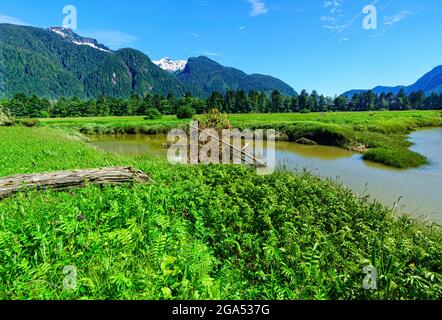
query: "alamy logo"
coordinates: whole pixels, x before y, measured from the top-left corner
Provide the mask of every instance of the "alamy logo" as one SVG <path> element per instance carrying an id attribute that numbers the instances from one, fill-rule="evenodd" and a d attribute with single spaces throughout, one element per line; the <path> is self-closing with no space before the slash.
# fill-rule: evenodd
<path id="1" fill-rule="evenodd" d="M 77 270 L 75 266 L 69 265 L 70 266 L 65 266 L 63 270 L 63 273 L 65 276 L 63 280 L 63 286 L 65 290 L 76 290 L 77 288 Z"/>
<path id="2" fill-rule="evenodd" d="M 366 15 L 362 21 L 362 25 L 365 30 L 376 30 L 378 26 L 377 21 L 377 10 L 376 6 L 372 5 L 368 5 L 363 8 L 362 13 Z"/>
<path id="3" fill-rule="evenodd" d="M 363 288 L 366 290 L 376 290 L 377 288 L 377 271 L 376 267 L 372 266 L 365 266 L 363 269 L 363 273 L 366 275 L 363 281 Z"/>
<path id="4" fill-rule="evenodd" d="M 62 11 L 65 16 L 63 20 L 63 27 L 68 29 L 75 30 L 77 29 L 77 10 L 75 6 L 73 5 L 68 5 L 64 6 L 63 11 Z"/>
<path id="5" fill-rule="evenodd" d="M 201 129 L 197 120 L 190 123 L 189 134 L 184 129 L 175 129 L 169 132 L 168 137 L 168 143 L 170 146 L 168 150 L 168 161 L 173 164 L 237 164 L 252 165 L 256 166 L 258 175 L 267 175 L 273 173 L 275 168 L 275 138 L 276 134 L 275 130 L 247 130 L 229 129 L 217 130 L 209 128 Z"/>

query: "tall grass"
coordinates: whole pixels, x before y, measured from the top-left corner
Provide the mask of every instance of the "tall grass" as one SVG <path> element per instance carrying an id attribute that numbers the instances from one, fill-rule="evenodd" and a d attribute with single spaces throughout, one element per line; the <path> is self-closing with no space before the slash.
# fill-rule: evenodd
<path id="1" fill-rule="evenodd" d="M 409 150 L 400 149 L 392 146 L 388 148 L 376 148 L 366 151 L 363 156 L 364 160 L 368 160 L 376 162 L 385 164 L 389 166 L 405 169 L 408 168 L 415 168 L 429 163 L 428 159 L 421 155 Z"/>

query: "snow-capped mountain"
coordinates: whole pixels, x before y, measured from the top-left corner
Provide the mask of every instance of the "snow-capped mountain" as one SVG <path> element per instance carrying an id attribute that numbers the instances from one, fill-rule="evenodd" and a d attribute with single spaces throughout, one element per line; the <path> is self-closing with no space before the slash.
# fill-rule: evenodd
<path id="1" fill-rule="evenodd" d="M 80 36 L 74 32 L 70 29 L 62 27 L 49 27 L 48 30 L 58 35 L 74 44 L 79 45 L 83 45 L 88 46 L 101 51 L 108 52 L 112 52 L 110 49 L 105 46 L 101 44 L 96 40 L 91 38 L 83 37 Z"/>
<path id="2" fill-rule="evenodd" d="M 135 94 L 142 96 L 148 94 L 162 96 L 172 94 L 176 97 L 182 97 L 188 92 L 198 98 L 208 98 L 215 91 L 225 94 L 228 90 L 258 91 L 270 94 L 276 89 L 283 95 L 291 96 L 296 94 L 295 90 L 280 80 L 272 77 L 256 74 L 249 75 L 237 69 L 224 66 L 206 57 L 198 57 L 190 58 L 186 61 L 175 61 L 165 58 L 159 61 L 165 69 L 178 72 L 169 72 L 152 63 L 151 59 L 141 51 L 129 48 L 111 51 L 94 40 L 81 37 L 69 29 L 57 28 L 43 29 L 36 27 L 0 23 L 0 71 L 0 96 L 11 97 L 18 92 L 54 99 L 63 97 L 98 98 L 102 96 L 120 98 L 128 98 Z"/>
<path id="3" fill-rule="evenodd" d="M 173 60 L 168 57 L 164 57 L 166 58 L 163 58 L 158 61 L 153 61 L 153 63 L 160 67 L 160 68 L 164 70 L 172 73 L 176 73 L 184 70 L 187 64 L 187 60 Z"/>

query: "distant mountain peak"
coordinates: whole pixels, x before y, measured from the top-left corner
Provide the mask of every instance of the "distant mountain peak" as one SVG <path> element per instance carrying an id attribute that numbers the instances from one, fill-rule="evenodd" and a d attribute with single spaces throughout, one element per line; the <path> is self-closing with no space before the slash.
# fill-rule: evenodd
<path id="1" fill-rule="evenodd" d="M 48 30 L 60 36 L 66 40 L 74 44 L 88 46 L 100 51 L 107 52 L 109 53 L 112 52 L 109 48 L 101 44 L 96 40 L 91 38 L 83 37 L 80 36 L 71 29 L 63 27 L 49 27 Z"/>
<path id="2" fill-rule="evenodd" d="M 359 94 L 366 91 L 371 91 L 376 94 L 389 94 L 387 93 L 398 94 L 402 88 L 406 94 L 409 94 L 416 91 L 423 91 L 427 95 L 434 93 L 438 94 L 442 93 L 442 66 L 437 66 L 417 80 L 414 84 L 407 86 L 401 85 L 393 87 L 383 86 L 378 86 L 372 89 L 360 90 L 351 90 L 342 94 L 350 98 L 351 98 L 355 92 Z"/>
<path id="3" fill-rule="evenodd" d="M 43 29 L 36 27 L 0 24 L 1 46 L 0 55 L 2 78 L 4 84 L 0 88 L 0 97 L 10 97 L 19 92 L 56 99 L 63 97 L 95 98 L 102 96 L 127 98 L 134 94 L 141 96 L 148 94 L 163 96 L 170 94 L 179 97 L 188 92 L 199 98 L 209 97 L 214 91 L 225 93 L 231 90 L 258 91 L 270 94 L 276 89 L 285 95 L 296 95 L 295 90 L 280 80 L 269 76 L 257 75 L 248 75 L 240 70 L 222 65 L 206 57 L 196 57 L 177 61 L 167 57 L 153 63 L 142 51 L 128 48 L 112 51 L 93 39 L 80 36 L 70 29 L 58 27 Z"/>
<path id="4" fill-rule="evenodd" d="M 157 61 L 151 61 L 162 69 L 171 73 L 175 73 L 180 72 L 184 70 L 186 66 L 188 61 L 186 60 L 173 60 L 169 57 L 165 57 Z"/>
<path id="5" fill-rule="evenodd" d="M 284 95 L 291 96 L 296 95 L 296 91 L 291 86 L 276 78 L 269 76 L 257 74 L 248 74 L 236 68 L 225 66 L 205 56 L 190 57 L 183 71 L 176 75 L 177 79 L 190 88 L 192 95 L 208 97 L 215 91 L 224 94 L 229 90 L 238 91 L 236 90 L 251 91 L 259 91 L 271 94 L 274 90 L 278 90 Z"/>

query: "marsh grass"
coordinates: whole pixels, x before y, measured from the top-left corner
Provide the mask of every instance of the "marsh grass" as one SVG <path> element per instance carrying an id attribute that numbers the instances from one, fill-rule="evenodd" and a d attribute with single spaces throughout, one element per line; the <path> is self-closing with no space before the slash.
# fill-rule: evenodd
<path id="1" fill-rule="evenodd" d="M 376 148 L 366 151 L 363 156 L 364 160 L 367 160 L 385 164 L 389 166 L 395 167 L 403 169 L 420 167 L 429 163 L 428 159 L 421 155 L 409 150 L 400 149 L 395 147 L 388 148 Z"/>

